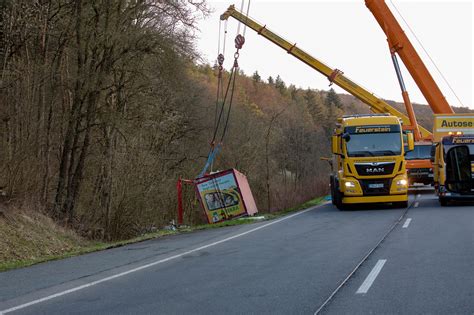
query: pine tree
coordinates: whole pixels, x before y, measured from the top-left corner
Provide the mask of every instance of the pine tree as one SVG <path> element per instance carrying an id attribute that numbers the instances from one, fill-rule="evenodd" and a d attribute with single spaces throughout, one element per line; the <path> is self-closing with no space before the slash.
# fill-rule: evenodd
<path id="1" fill-rule="evenodd" d="M 277 75 L 275 82 L 275 87 L 279 90 L 281 94 L 284 94 L 286 91 L 286 85 L 280 76 L 281 75 Z"/>
<path id="2" fill-rule="evenodd" d="M 288 88 L 290 95 L 292 100 L 296 100 L 297 98 L 298 93 L 299 89 L 298 90 L 294 84 L 291 84 Z"/>
<path id="3" fill-rule="evenodd" d="M 328 109 L 323 106 L 323 102 L 319 94 L 315 92 L 308 88 L 305 92 L 305 93 L 304 97 L 307 104 L 307 106 L 313 118 L 313 121 L 318 125 L 322 125 L 323 123 L 326 119 L 328 114 Z"/>
<path id="4" fill-rule="evenodd" d="M 252 76 L 253 81 L 257 83 L 260 83 L 261 81 L 261 77 L 258 72 L 259 71 L 255 71 L 253 75 Z"/>
<path id="5" fill-rule="evenodd" d="M 337 94 L 332 87 L 328 92 L 325 99 L 325 105 L 328 107 L 332 105 L 333 105 L 340 109 L 341 107 L 342 109 L 342 104 Z"/>

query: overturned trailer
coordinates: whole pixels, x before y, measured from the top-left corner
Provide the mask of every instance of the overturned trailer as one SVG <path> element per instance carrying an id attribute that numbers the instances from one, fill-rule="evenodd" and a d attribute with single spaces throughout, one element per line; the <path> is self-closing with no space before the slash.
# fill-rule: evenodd
<path id="1" fill-rule="evenodd" d="M 242 216 L 253 216 L 258 210 L 248 183 L 246 176 L 233 168 L 228 170 L 214 173 L 195 179 L 195 185 L 200 201 L 209 223 L 215 223 Z"/>

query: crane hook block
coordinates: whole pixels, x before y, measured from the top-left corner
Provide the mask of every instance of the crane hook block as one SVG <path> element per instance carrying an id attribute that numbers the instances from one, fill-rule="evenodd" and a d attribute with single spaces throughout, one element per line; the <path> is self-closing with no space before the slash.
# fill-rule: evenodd
<path id="1" fill-rule="evenodd" d="M 222 66 L 225 58 L 224 59 L 224 55 L 222 54 L 223 53 L 219 54 L 217 59 L 219 66 Z"/>
<path id="2" fill-rule="evenodd" d="M 245 39 L 242 35 L 238 34 L 235 39 L 235 48 L 240 49 L 241 49 L 245 42 Z"/>

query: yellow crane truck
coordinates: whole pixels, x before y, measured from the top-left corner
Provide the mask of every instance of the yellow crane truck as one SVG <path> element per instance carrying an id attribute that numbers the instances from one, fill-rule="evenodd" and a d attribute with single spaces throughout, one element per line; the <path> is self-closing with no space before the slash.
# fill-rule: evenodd
<path id="1" fill-rule="evenodd" d="M 367 90 L 350 79 L 340 70 L 332 68 L 320 60 L 311 55 L 300 48 L 272 31 L 265 25 L 259 23 L 250 17 L 238 11 L 233 4 L 220 16 L 221 20 L 227 20 L 230 16 L 242 23 L 256 32 L 263 37 L 284 50 L 289 54 L 293 56 L 328 78 L 331 84 L 335 84 L 354 96 L 369 106 L 372 112 L 378 114 L 382 114 L 387 113 L 397 117 L 401 120 L 403 129 L 414 134 L 416 140 L 415 149 L 406 156 L 407 163 L 406 167 L 410 183 L 418 183 L 431 184 L 433 175 L 430 160 L 430 155 L 431 142 L 420 141 L 420 137 L 423 139 L 429 139 L 432 135 L 430 131 L 423 127 L 417 124 L 416 119 L 405 89 L 403 81 L 400 81 L 403 91 L 403 96 L 409 116 L 405 115 L 371 92 Z M 402 80 L 400 75 L 399 80 Z"/>
<path id="2" fill-rule="evenodd" d="M 442 114 L 435 115 L 433 131 L 434 140 L 435 144 L 432 151 L 432 156 L 435 190 L 442 206 L 447 206 L 450 201 L 474 201 L 474 114 Z"/>
<path id="3" fill-rule="evenodd" d="M 332 145 L 333 159 L 331 164 L 333 169 L 330 178 L 331 194 L 334 206 L 343 211 L 350 205 L 372 203 L 390 203 L 400 207 L 406 207 L 408 202 L 408 183 L 406 171 L 404 136 L 399 118 L 386 114 L 370 114 L 368 115 L 357 115 L 343 116 L 339 120 L 332 138 Z M 410 132 L 407 136 L 407 150 L 413 150 L 414 144 L 413 136 Z"/>
<path id="4" fill-rule="evenodd" d="M 414 149 L 413 133 L 406 133 L 408 147 L 404 147 L 402 124 L 409 125 L 411 119 L 348 78 L 339 70 L 331 68 L 293 44 L 284 39 L 248 16 L 236 10 L 234 6 L 230 6 L 221 16 L 221 20 L 226 20 L 231 16 L 295 57 L 327 77 L 331 83 L 336 84 L 368 105 L 375 114 L 351 116 L 346 116 L 341 119 L 332 140 L 333 156 L 332 163 L 333 171 L 330 179 L 331 193 L 334 204 L 341 210 L 345 208 L 350 204 L 367 203 L 392 203 L 403 207 L 407 205 L 408 198 L 407 194 L 408 186 L 406 171 L 405 153 Z M 428 137 L 432 134 L 423 127 L 419 126 L 422 137 Z"/>

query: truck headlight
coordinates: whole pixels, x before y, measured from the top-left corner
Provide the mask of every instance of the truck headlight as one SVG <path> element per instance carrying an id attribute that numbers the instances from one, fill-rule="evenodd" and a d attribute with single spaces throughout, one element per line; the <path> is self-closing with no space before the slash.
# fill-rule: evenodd
<path id="1" fill-rule="evenodd" d="M 407 180 L 405 179 L 400 179 L 402 180 L 398 180 L 397 183 L 398 186 L 406 186 L 407 184 Z"/>
<path id="2" fill-rule="evenodd" d="M 345 183 L 345 187 L 348 188 L 353 188 L 355 187 L 355 183 L 350 181 L 346 181 Z"/>

